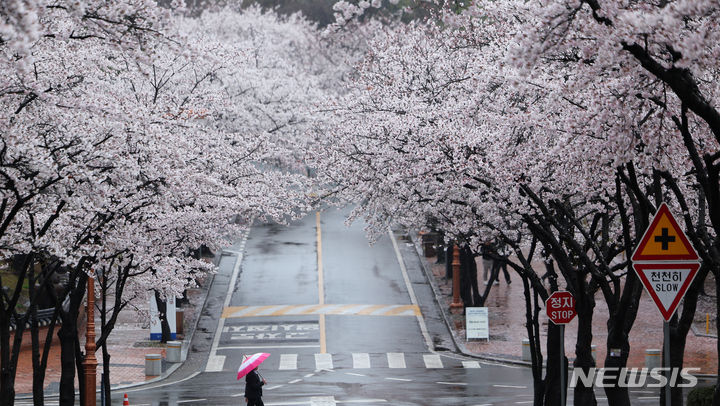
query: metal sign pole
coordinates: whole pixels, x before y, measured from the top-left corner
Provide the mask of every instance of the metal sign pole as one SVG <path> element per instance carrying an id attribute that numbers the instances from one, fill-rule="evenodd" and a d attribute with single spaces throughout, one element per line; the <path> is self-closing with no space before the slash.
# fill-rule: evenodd
<path id="1" fill-rule="evenodd" d="M 664 359 L 665 357 L 664 366 L 666 369 L 666 376 L 668 380 L 665 389 L 665 406 L 671 406 L 671 393 L 670 378 L 672 375 L 670 368 L 671 367 L 670 356 L 670 326 L 668 321 L 664 321 Z"/>
<path id="2" fill-rule="evenodd" d="M 566 396 L 565 379 L 564 348 L 564 341 L 565 325 L 561 323 L 560 328 L 560 382 L 561 406 L 566 406 Z"/>

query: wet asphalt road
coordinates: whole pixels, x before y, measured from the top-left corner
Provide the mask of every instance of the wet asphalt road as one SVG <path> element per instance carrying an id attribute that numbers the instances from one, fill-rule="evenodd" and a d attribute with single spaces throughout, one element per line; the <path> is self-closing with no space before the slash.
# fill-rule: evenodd
<path id="1" fill-rule="evenodd" d="M 236 380 L 236 372 L 244 354 L 263 352 L 272 353 L 259 370 L 267 381 L 263 397 L 266 405 L 454 405 L 458 406 L 532 404 L 531 372 L 528 368 L 494 364 L 455 354 L 448 330 L 441 318 L 436 302 L 412 247 L 389 234 L 370 247 L 360 224 L 347 228 L 343 223 L 348 212 L 331 209 L 286 226 L 255 223 L 249 234 L 226 249 L 222 257 L 185 363 L 167 379 L 159 383 L 123 390 L 130 395 L 132 405 L 244 405 L 244 379 Z M 117 405 L 122 404 L 122 393 L 113 395 Z"/>
<path id="2" fill-rule="evenodd" d="M 274 224 L 255 224 L 248 235 L 225 250 L 185 364 L 163 382 L 126 390 L 134 405 L 182 405 L 187 404 L 232 405 L 244 404 L 244 379 L 237 381 L 235 374 L 244 354 L 259 352 L 272 353 L 259 370 L 267 381 L 263 397 L 266 405 L 306 405 L 317 406 L 351 404 L 358 405 L 497 405 L 531 401 L 530 374 L 529 369 L 495 365 L 453 354 L 449 333 L 439 314 L 432 292 L 421 270 L 411 247 L 388 234 L 370 247 L 360 223 L 349 228 L 343 223 L 348 211 L 330 209 L 286 226 Z M 113 396 L 122 405 L 122 394 Z"/>

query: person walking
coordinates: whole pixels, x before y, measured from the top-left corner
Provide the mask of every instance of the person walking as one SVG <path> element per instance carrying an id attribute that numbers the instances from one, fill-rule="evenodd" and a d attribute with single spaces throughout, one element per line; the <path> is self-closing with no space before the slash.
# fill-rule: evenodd
<path id="1" fill-rule="evenodd" d="M 508 259 L 510 255 L 510 248 L 503 244 L 498 251 L 499 256 L 501 257 L 498 271 L 498 275 L 496 275 L 495 282 L 499 284 L 499 271 L 502 270 L 507 284 L 509 285 L 512 282 L 507 267 Z"/>
<path id="2" fill-rule="evenodd" d="M 488 284 L 488 277 L 493 275 L 492 271 L 495 264 L 493 257 L 494 250 L 492 244 L 489 242 L 485 242 L 481 249 L 482 260 L 483 266 L 483 279 L 485 282 L 485 284 Z"/>
<path id="3" fill-rule="evenodd" d="M 262 386 L 266 384 L 266 380 L 259 375 L 258 370 L 258 366 L 246 375 L 245 400 L 248 406 L 264 406 L 262 399 Z"/>

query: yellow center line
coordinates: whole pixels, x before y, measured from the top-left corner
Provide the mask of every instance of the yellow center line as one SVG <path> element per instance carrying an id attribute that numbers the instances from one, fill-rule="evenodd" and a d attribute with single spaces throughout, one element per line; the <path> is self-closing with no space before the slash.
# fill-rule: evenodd
<path id="1" fill-rule="evenodd" d="M 316 228 L 317 250 L 318 283 L 318 302 L 320 305 L 324 305 L 324 279 L 322 257 L 322 249 L 321 228 L 320 213 L 319 210 L 316 214 Z M 327 353 L 326 342 L 325 319 L 325 314 L 319 314 L 319 321 L 320 345 L 320 353 Z"/>

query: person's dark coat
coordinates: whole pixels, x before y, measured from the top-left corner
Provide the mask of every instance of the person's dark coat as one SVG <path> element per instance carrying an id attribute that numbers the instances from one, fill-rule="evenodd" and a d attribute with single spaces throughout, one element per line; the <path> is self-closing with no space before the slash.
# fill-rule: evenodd
<path id="1" fill-rule="evenodd" d="M 262 397 L 262 387 L 264 384 L 262 380 L 256 370 L 251 370 L 246 376 L 245 397 L 249 399 L 258 399 Z"/>

